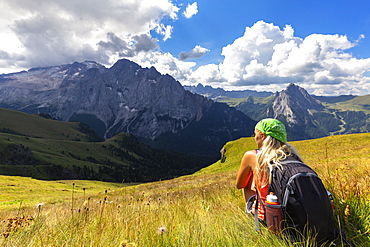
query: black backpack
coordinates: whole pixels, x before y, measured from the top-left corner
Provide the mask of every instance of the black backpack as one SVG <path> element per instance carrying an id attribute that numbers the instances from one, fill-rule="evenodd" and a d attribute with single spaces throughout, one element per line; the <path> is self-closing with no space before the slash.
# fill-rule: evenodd
<path id="1" fill-rule="evenodd" d="M 269 186 L 269 192 L 273 192 L 277 197 L 282 209 L 283 217 L 283 227 L 293 239 L 301 234 L 315 236 L 317 243 L 329 242 L 335 239 L 336 225 L 334 217 L 334 212 L 327 191 L 318 175 L 308 166 L 293 157 L 290 157 L 281 163 L 282 169 L 275 167 L 271 172 L 271 183 Z"/>
<path id="2" fill-rule="evenodd" d="M 285 233 L 291 237 L 293 241 L 298 241 L 302 236 L 314 236 L 318 244 L 334 240 L 336 235 L 336 225 L 334 217 L 334 212 L 327 191 L 318 175 L 309 167 L 295 157 L 290 156 L 285 160 L 281 162 L 282 168 L 275 167 L 270 174 L 271 183 L 268 188 L 269 192 L 273 192 L 277 197 L 282 209 L 283 219 L 282 225 Z M 259 198 L 256 199 L 258 204 Z"/>

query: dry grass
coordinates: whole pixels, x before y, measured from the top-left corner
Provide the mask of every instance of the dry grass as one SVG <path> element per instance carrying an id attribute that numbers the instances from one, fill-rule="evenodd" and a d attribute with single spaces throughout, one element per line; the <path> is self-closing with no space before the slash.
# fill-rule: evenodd
<path id="1" fill-rule="evenodd" d="M 29 207 L 15 205 L 13 210 L 3 210 L 0 214 L 2 236 L 0 240 L 2 246 L 138 246 L 142 247 L 157 246 L 293 246 L 283 238 L 269 234 L 263 227 L 261 235 L 254 230 L 254 220 L 244 213 L 244 205 L 240 191 L 235 188 L 235 178 L 240 156 L 250 147 L 251 139 L 241 139 L 227 145 L 226 159 L 224 163 L 218 162 L 196 174 L 175 179 L 121 188 L 114 191 L 104 190 L 88 199 L 80 193 L 75 194 L 66 202 Z M 369 176 L 370 153 L 369 134 L 333 137 L 292 143 L 301 151 L 307 163 L 315 168 L 335 197 L 336 212 L 338 216 L 341 229 L 346 231 L 349 239 L 357 246 L 370 246 L 369 186 L 366 180 Z M 315 246 L 308 240 L 303 240 L 301 244 L 295 246 Z M 75 186 L 79 186 L 77 180 Z"/>

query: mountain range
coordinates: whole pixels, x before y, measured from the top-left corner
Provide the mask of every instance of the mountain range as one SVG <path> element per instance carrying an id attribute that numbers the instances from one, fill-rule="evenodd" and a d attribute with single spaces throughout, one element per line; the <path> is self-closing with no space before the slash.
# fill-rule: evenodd
<path id="1" fill-rule="evenodd" d="M 112 67 L 107 68 L 93 61 L 41 68 L 36 68 L 16 73 L 0 75 L 0 107 L 16 110 L 28 113 L 48 114 L 54 119 L 65 121 L 77 121 L 85 123 L 102 138 L 107 139 L 120 132 L 129 133 L 137 137 L 140 141 L 153 147 L 172 150 L 199 155 L 217 155 L 225 142 L 253 134 L 253 127 L 260 119 L 268 117 L 277 118 L 287 125 L 289 140 L 298 140 L 322 137 L 330 135 L 369 132 L 370 96 L 362 96 L 344 95 L 336 97 L 312 96 L 304 89 L 292 83 L 286 89 L 279 92 L 259 92 L 250 90 L 240 91 L 228 91 L 199 84 L 195 87 L 183 86 L 171 76 L 160 74 L 154 67 L 144 68 L 133 62 L 123 59 L 117 61 Z"/>
<path id="2" fill-rule="evenodd" d="M 180 83 L 170 76 L 160 74 L 154 67 L 148 68 L 142 68 L 137 64 L 128 60 L 123 59 L 118 61 L 111 67 L 107 68 L 95 62 L 89 61 L 58 66 L 31 69 L 17 73 L 0 75 L 0 107 L 29 113 L 48 114 L 54 119 L 65 121 L 77 121 L 86 123 L 101 137 L 107 139 L 120 132 L 130 133 L 143 142 L 154 147 L 201 155 L 218 155 L 221 148 L 228 141 L 252 134 L 255 121 L 241 112 L 223 103 L 215 102 L 200 95 L 191 93 L 183 88 Z"/>
<path id="3" fill-rule="evenodd" d="M 107 68 L 93 61 L 41 68 L 36 68 L 16 73 L 0 75 L 0 107 L 8 109 L 0 109 L 0 160 L 1 174 L 29 176 L 44 179 L 95 179 L 107 181 L 153 181 L 191 173 L 219 159 L 221 148 L 229 141 L 252 135 L 254 126 L 260 119 L 268 117 L 276 118 L 284 122 L 287 127 L 289 141 L 315 138 L 338 134 L 362 133 L 370 131 L 370 95 L 361 96 L 345 95 L 330 97 L 310 95 L 305 89 L 292 83 L 286 89 L 279 92 L 235 91 L 227 91 L 199 84 L 195 87 L 183 86 L 169 75 L 162 75 L 153 68 L 143 68 L 128 60 L 123 59 L 116 62 L 112 67 Z"/>
<path id="4" fill-rule="evenodd" d="M 300 140 L 316 138 L 337 134 L 346 134 L 370 132 L 370 95 L 359 96 L 349 95 L 343 95 L 334 97 L 310 95 L 305 89 L 292 83 L 284 91 L 272 93 L 269 97 L 258 97 L 250 95 L 244 98 L 229 97 L 225 94 L 218 95 L 215 99 L 221 102 L 225 102 L 246 114 L 256 121 L 260 120 L 267 117 L 276 118 L 280 120 L 287 126 L 288 140 Z M 204 90 L 194 90 L 201 87 L 197 87 L 192 91 L 202 94 Z M 205 95 L 212 97 L 209 90 Z"/>
<path id="5" fill-rule="evenodd" d="M 204 86 L 201 84 L 196 85 L 198 86 L 184 86 L 185 89 L 193 93 L 199 94 L 211 99 L 216 100 L 216 101 L 220 98 L 224 97 L 235 98 L 245 98 L 250 96 L 257 97 L 267 97 L 272 95 L 274 93 L 265 91 L 243 90 L 238 90 L 228 91 L 221 88 L 214 88 L 210 86 Z"/>

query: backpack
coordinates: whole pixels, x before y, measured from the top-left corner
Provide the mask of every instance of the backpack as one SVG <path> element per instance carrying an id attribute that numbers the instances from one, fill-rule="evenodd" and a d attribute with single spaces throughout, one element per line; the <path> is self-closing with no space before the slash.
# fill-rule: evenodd
<path id="1" fill-rule="evenodd" d="M 328 193 L 316 172 L 295 157 L 290 156 L 285 160 L 281 162 L 282 168 L 275 167 L 271 170 L 270 179 L 271 183 L 269 185 L 268 191 L 274 193 L 277 197 L 278 201 L 281 206 L 283 219 L 282 224 L 283 231 L 289 235 L 294 242 L 298 240 L 303 236 L 311 235 L 315 237 L 318 244 L 334 240 L 336 231 L 336 226 L 332 204 L 328 196 Z"/>

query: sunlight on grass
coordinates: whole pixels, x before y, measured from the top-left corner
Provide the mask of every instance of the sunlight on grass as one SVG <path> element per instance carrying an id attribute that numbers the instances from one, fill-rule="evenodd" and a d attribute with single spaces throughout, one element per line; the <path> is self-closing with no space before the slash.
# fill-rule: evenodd
<path id="1" fill-rule="evenodd" d="M 86 197 L 96 194 L 105 190 L 114 190 L 123 186 L 122 184 L 116 183 L 108 183 L 84 180 L 72 180 L 50 181 L 43 181 L 30 178 L 14 176 L 0 176 L 0 186 L 1 190 L 0 201 L 0 210 L 11 209 L 18 206 L 22 201 L 22 206 L 25 207 L 33 206 L 39 203 L 52 204 L 69 201 L 71 200 L 72 190 L 72 183 L 76 184 L 75 188 L 73 192 L 77 195 L 82 195 Z"/>
<path id="2" fill-rule="evenodd" d="M 2 224 L 0 230 L 2 246 L 167 246 L 247 246 L 294 246 L 282 237 L 270 234 L 263 226 L 261 234 L 255 231 L 254 219 L 244 213 L 244 204 L 240 190 L 235 189 L 235 178 L 241 157 L 245 151 L 254 148 L 253 138 L 243 138 L 226 145 L 225 159 L 194 174 L 170 180 L 124 187 L 119 184 L 101 183 L 94 181 L 58 181 L 48 182 L 16 177 L 0 177 L 0 185 L 2 189 L 2 202 L 0 216 Z M 303 155 L 307 164 L 311 166 L 319 173 L 328 189 L 332 192 L 341 229 L 345 231 L 349 240 L 356 246 L 370 246 L 369 185 L 367 178 L 369 177 L 370 151 L 369 133 L 360 135 L 337 136 L 293 143 Z M 296 246 L 314 246 L 309 239 Z"/>

